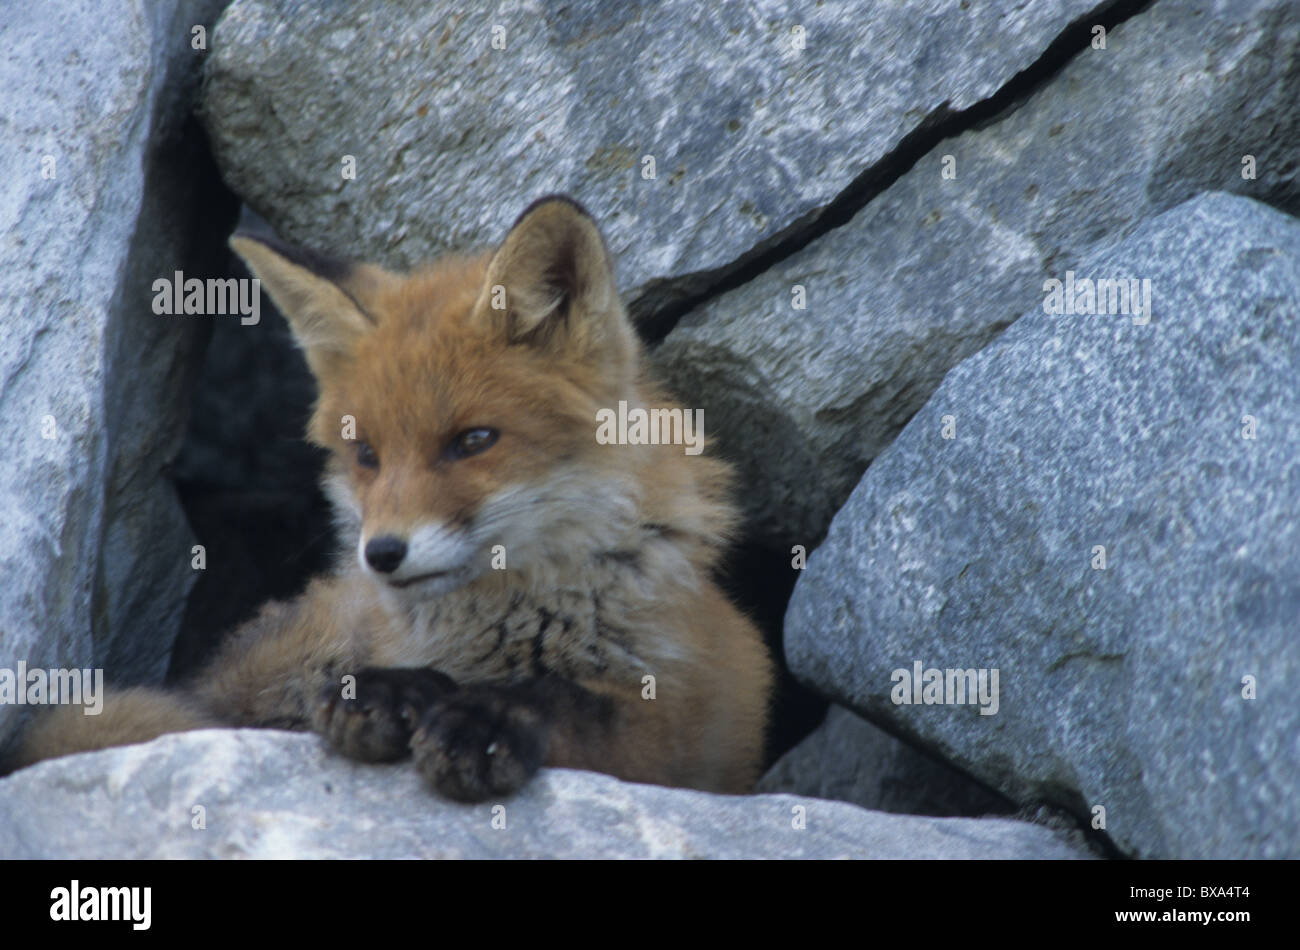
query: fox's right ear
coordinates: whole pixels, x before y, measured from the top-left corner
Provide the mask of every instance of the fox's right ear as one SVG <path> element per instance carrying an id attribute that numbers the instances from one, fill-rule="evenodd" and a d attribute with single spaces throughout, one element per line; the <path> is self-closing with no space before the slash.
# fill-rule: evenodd
<path id="1" fill-rule="evenodd" d="M 229 241 L 230 246 L 244 261 L 254 276 L 260 280 L 279 310 L 284 314 L 298 343 L 303 349 L 313 374 L 319 378 L 330 371 L 339 360 L 347 357 L 358 340 L 376 326 L 376 320 L 368 305 L 391 277 L 375 265 L 356 264 L 292 247 L 267 234 L 236 233 Z"/>
<path id="2" fill-rule="evenodd" d="M 601 233 L 591 215 L 574 200 L 559 194 L 540 198 L 523 211 L 489 262 L 485 283 L 474 311 L 476 321 L 491 328 L 511 343 L 585 358 L 611 369 L 616 375 L 630 373 L 636 354 L 636 335 L 619 302 L 610 256 Z"/>

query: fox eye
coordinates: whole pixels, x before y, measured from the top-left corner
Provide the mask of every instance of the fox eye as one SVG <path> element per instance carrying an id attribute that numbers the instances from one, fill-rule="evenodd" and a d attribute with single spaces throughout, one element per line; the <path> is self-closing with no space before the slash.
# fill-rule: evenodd
<path id="1" fill-rule="evenodd" d="M 497 440 L 499 436 L 498 430 L 490 428 L 476 428 L 462 431 L 451 441 L 446 451 L 446 457 L 453 459 L 459 459 L 481 453 L 491 447 Z"/>
<path id="2" fill-rule="evenodd" d="M 379 460 L 377 455 L 369 444 L 363 440 L 356 443 L 356 452 L 358 465 L 368 468 L 375 468 L 379 467 Z"/>

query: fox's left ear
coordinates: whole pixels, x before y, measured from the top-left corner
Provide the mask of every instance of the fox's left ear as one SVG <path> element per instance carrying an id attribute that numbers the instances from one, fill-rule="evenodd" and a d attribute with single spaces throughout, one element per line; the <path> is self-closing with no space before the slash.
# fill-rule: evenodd
<path id="1" fill-rule="evenodd" d="M 636 336 L 618 298 L 610 256 L 595 221 L 581 205 L 566 196 L 550 195 L 535 202 L 522 213 L 491 260 L 485 284 L 475 308 L 475 319 L 488 324 L 511 341 L 580 357 L 625 364 L 635 354 Z"/>

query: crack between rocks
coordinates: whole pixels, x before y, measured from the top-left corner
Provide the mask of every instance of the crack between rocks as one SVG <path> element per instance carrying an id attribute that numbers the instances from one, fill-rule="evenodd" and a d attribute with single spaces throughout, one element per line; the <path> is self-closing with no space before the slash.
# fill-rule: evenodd
<path id="1" fill-rule="evenodd" d="M 1110 0 L 1069 23 L 1032 63 L 1014 75 L 989 97 L 955 113 L 944 102 L 929 113 L 917 127 L 902 137 L 894 148 L 859 173 L 855 179 L 823 207 L 804 216 L 721 268 L 652 281 L 641 296 L 631 302 L 628 310 L 647 344 L 653 345 L 663 340 L 687 313 L 751 281 L 830 232 L 849 223 L 868 204 L 914 168 L 918 162 L 945 141 L 981 127 L 1015 109 L 1021 102 L 1053 80 L 1076 56 L 1090 48 L 1093 27 L 1103 26 L 1108 37 L 1115 27 L 1149 10 L 1157 0 Z"/>

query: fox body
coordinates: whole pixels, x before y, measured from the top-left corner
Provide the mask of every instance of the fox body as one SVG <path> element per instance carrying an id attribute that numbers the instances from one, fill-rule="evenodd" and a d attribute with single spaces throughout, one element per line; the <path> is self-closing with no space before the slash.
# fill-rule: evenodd
<path id="1" fill-rule="evenodd" d="M 645 373 L 642 348 L 617 296 L 609 254 L 594 220 L 574 201 L 552 196 L 529 207 L 494 252 L 442 261 L 408 275 L 316 257 L 264 238 L 237 235 L 231 242 L 286 316 L 320 389 L 308 437 L 331 452 L 324 479 L 345 547 L 338 567 L 291 601 L 272 603 L 227 639 L 219 653 L 186 690 L 110 690 L 97 718 L 65 706 L 37 720 L 19 748 L 19 763 L 217 724 L 314 730 L 337 752 L 365 761 L 389 761 L 410 755 L 437 791 L 460 800 L 479 800 L 516 791 L 541 764 L 599 770 L 631 780 L 728 792 L 748 791 L 760 769 L 773 668 L 758 631 L 717 589 L 711 575 L 737 519 L 728 499 L 729 470 L 723 463 L 672 444 L 603 445 L 595 436 L 598 413 L 619 405 L 668 409 L 672 405 Z"/>

